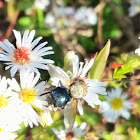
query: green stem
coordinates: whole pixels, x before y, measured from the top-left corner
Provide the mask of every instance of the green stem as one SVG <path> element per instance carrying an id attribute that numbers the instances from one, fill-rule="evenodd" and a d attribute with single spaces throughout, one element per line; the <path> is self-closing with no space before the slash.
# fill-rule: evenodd
<path id="1" fill-rule="evenodd" d="M 37 13 L 39 25 L 39 28 L 44 28 L 44 17 L 43 10 L 38 8 L 37 8 Z"/>

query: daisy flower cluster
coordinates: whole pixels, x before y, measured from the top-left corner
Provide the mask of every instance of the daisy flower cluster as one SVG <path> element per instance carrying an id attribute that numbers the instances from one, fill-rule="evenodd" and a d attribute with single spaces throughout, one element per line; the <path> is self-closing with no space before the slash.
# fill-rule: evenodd
<path id="1" fill-rule="evenodd" d="M 38 68 L 47 70 L 47 64 L 51 64 L 55 61 L 48 59 L 43 59 L 42 56 L 46 55 L 53 54 L 52 47 L 46 47 L 47 42 L 44 42 L 38 45 L 37 45 L 42 38 L 43 37 L 39 37 L 33 40 L 35 34 L 35 30 L 32 30 L 29 34 L 29 30 L 25 31 L 22 38 L 19 31 L 13 30 L 14 34 L 16 38 L 16 47 L 6 39 L 2 42 L 0 42 L 0 45 L 3 50 L 0 51 L 0 61 L 4 61 L 6 65 L 5 70 L 10 69 L 10 72 L 12 79 L 4 77 L 0 77 L 0 139 L 13 139 L 17 137 L 13 132 L 17 131 L 20 127 L 20 123 L 24 122 L 25 126 L 30 126 L 31 128 L 35 125 L 38 126 L 40 122 L 42 125 L 46 123 L 49 125 L 53 122 L 47 107 L 47 103 L 45 99 L 39 98 L 41 94 L 45 93 L 45 89 L 48 88 L 45 81 L 39 82 L 40 76 L 40 72 L 39 74 Z M 17 72 L 19 70 L 19 82 L 14 77 Z M 43 116 L 46 116 L 45 121 Z M 38 113 L 42 111 L 41 115 Z"/>
<path id="2" fill-rule="evenodd" d="M 78 56 L 72 51 L 67 54 L 65 60 L 69 66 L 65 67 L 65 70 L 59 67 L 54 65 L 54 61 L 49 59 L 44 59 L 43 56 L 50 55 L 54 53 L 51 46 L 46 46 L 47 42 L 39 43 L 42 38 L 43 37 L 39 37 L 34 40 L 33 39 L 35 35 L 35 30 L 32 30 L 29 34 L 29 30 L 25 31 L 22 38 L 20 31 L 13 30 L 16 40 L 16 45 L 14 45 L 6 39 L 0 43 L 2 50 L 0 50 L 0 61 L 3 61 L 6 66 L 5 69 L 6 70 L 10 69 L 10 73 L 12 78 L 0 77 L 0 139 L 5 139 L 9 140 L 17 138 L 16 131 L 20 129 L 20 124 L 24 123 L 25 127 L 30 126 L 32 129 L 34 125 L 38 127 L 40 123 L 43 126 L 47 125 L 51 125 L 53 122 L 50 111 L 55 111 L 58 109 L 64 109 L 64 120 L 66 130 L 61 130 L 60 132 L 53 128 L 52 129 L 59 139 L 65 139 L 69 137 L 74 140 L 81 136 L 86 134 L 82 131 L 86 128 L 86 123 L 82 123 L 82 124 L 78 129 L 78 125 L 76 122 L 74 125 L 69 123 L 74 123 L 75 118 L 69 122 L 70 118 L 65 112 L 67 108 L 74 112 L 78 109 L 80 116 L 84 114 L 83 108 L 81 103 L 81 99 L 87 102 L 87 104 L 93 108 L 97 105 L 101 105 L 102 109 L 103 116 L 107 118 L 109 122 L 114 122 L 121 114 L 124 118 L 128 119 L 130 115 L 128 111 L 132 106 L 126 99 L 126 96 L 114 91 L 108 94 L 107 98 L 107 102 L 101 102 L 98 95 L 107 95 L 106 88 L 105 90 L 106 83 L 99 81 L 95 79 L 91 79 L 87 78 L 87 75 L 94 63 L 97 53 L 89 60 L 85 59 L 85 62 L 80 62 Z M 51 85 L 48 85 L 47 81 L 40 81 L 40 72 L 37 70 L 40 69 L 47 70 L 50 76 Z M 75 110 L 74 110 L 70 109 L 70 103 L 72 106 L 76 105 L 76 106 Z M 73 126 L 69 131 L 67 126 Z M 19 78 L 18 81 L 15 77 L 16 74 Z"/>
<path id="3" fill-rule="evenodd" d="M 6 79 L 6 77 L 2 77 L 0 83 L 1 90 L 0 95 L 0 135 L 5 136 L 6 131 L 8 133 L 7 137 L 15 138 L 16 136 L 13 132 L 19 130 L 21 122 L 25 122 L 24 123 L 27 128 L 28 124 L 32 129 L 33 125 L 38 126 L 40 124 L 45 125 L 49 125 L 53 122 L 51 116 L 49 112 L 52 108 L 47 100 L 46 102 L 46 96 L 41 95 L 48 95 L 44 92 L 50 87 L 46 85 L 46 81 L 39 82 L 40 76 L 38 69 L 43 69 L 48 71 L 51 77 L 52 85 L 59 87 L 59 83 L 61 82 L 63 86 L 69 90 L 71 95 L 68 96 L 78 100 L 78 109 L 80 114 L 83 115 L 83 109 L 80 100 L 83 99 L 92 107 L 94 107 L 94 104 L 99 105 L 101 102 L 98 97 L 98 93 L 99 94 L 107 95 L 104 87 L 106 83 L 90 79 L 86 79 L 87 73 L 92 66 L 94 62 L 96 55 L 94 55 L 92 59 L 88 62 L 86 59 L 85 65 L 83 62 L 79 62 L 79 57 L 72 52 L 73 56 L 71 59 L 73 67 L 73 72 L 69 71 L 70 75 L 62 69 L 58 67 L 53 65 L 54 61 L 49 59 L 43 59 L 42 55 L 43 56 L 53 54 L 52 47 L 46 47 L 47 42 L 45 42 L 38 44 L 42 37 L 38 37 L 33 41 L 34 36 L 35 34 L 35 30 L 32 30 L 29 34 L 29 30 L 25 31 L 22 38 L 20 31 L 13 30 L 16 40 L 16 47 L 6 39 L 2 42 L 0 42 L 0 45 L 3 50 L 0 51 L 0 61 L 4 61 L 4 64 L 6 64 L 5 70 L 10 69 L 11 78 Z M 19 82 L 14 78 L 15 74 L 19 71 Z"/>

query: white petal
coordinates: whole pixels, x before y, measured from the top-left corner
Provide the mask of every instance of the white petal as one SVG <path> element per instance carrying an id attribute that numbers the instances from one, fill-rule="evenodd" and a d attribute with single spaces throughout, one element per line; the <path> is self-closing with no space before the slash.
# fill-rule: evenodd
<path id="1" fill-rule="evenodd" d="M 82 72 L 80 76 L 81 78 L 85 77 L 87 73 L 92 66 L 94 62 L 94 59 L 91 59 L 89 63 L 88 63 L 86 67 L 84 67 Z"/>
<path id="2" fill-rule="evenodd" d="M 74 55 L 73 62 L 73 78 L 74 78 L 78 75 L 79 65 L 79 59 L 77 55 Z"/>
<path id="3" fill-rule="evenodd" d="M 77 103 L 78 110 L 80 115 L 83 115 L 83 108 L 81 104 L 80 100 L 78 100 L 78 105 Z"/>
<path id="4" fill-rule="evenodd" d="M 42 56 L 53 54 L 55 53 L 52 51 L 47 51 L 49 52 L 44 52 L 38 55 L 39 56 L 41 57 Z"/>
<path id="5" fill-rule="evenodd" d="M 23 35 L 22 42 L 22 46 L 26 47 L 28 46 L 26 46 L 28 42 L 27 37 L 28 39 L 29 30 L 26 30 Z"/>
<path id="6" fill-rule="evenodd" d="M 91 100 L 86 96 L 82 98 L 89 104 L 87 105 L 90 105 L 93 109 L 95 107 L 93 102 L 91 101 L 93 100 Z"/>
<path id="7" fill-rule="evenodd" d="M 39 42 L 42 38 L 43 37 L 39 37 L 35 39 L 32 43 L 30 47 L 30 50 L 32 50 Z"/>
<path id="8" fill-rule="evenodd" d="M 31 43 L 35 35 L 35 30 L 32 30 L 29 35 L 28 40 L 28 46 L 30 49 Z"/>
<path id="9" fill-rule="evenodd" d="M 13 50 L 17 49 L 15 47 L 15 46 L 6 39 L 5 38 L 4 42 L 7 46 Z"/>
<path id="10" fill-rule="evenodd" d="M 12 78 L 12 81 L 11 79 L 7 79 L 7 80 L 9 84 L 12 88 L 13 89 L 18 92 L 19 90 L 20 92 L 20 88 L 19 85 L 15 79 L 16 78 Z"/>
<path id="11" fill-rule="evenodd" d="M 79 128 L 82 130 L 84 130 L 86 127 L 87 125 L 84 121 Z"/>
<path id="12" fill-rule="evenodd" d="M 14 36 L 15 34 L 16 42 L 19 49 L 21 46 L 21 35 L 19 31 L 13 30 Z"/>
<path id="13" fill-rule="evenodd" d="M 11 77 L 14 77 L 16 72 L 17 72 L 17 66 L 16 65 L 12 67 L 10 71 L 11 75 Z"/>
<path id="14" fill-rule="evenodd" d="M 35 53 L 46 45 L 48 42 L 44 42 L 40 44 L 33 50 L 33 53 Z"/>
<path id="15" fill-rule="evenodd" d="M 30 86 L 32 87 L 36 86 L 35 85 L 38 81 L 40 77 L 40 73 L 38 73 L 34 78 Z"/>
<path id="16" fill-rule="evenodd" d="M 0 47 L 8 53 L 11 54 L 12 51 L 11 50 L 7 45 L 0 41 Z"/>
<path id="17" fill-rule="evenodd" d="M 46 52 L 53 49 L 51 48 L 53 47 L 46 47 L 42 48 L 36 52 L 36 55 L 40 55 L 42 53 Z"/>
<path id="18" fill-rule="evenodd" d="M 48 69 L 47 65 L 39 63 L 35 63 L 31 66 L 35 66 L 34 67 L 46 70 Z"/>

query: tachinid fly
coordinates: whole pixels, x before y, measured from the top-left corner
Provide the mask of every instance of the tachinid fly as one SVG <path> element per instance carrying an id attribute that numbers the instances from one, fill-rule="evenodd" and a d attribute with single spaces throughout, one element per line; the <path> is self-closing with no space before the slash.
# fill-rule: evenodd
<path id="1" fill-rule="evenodd" d="M 64 87 L 58 87 L 53 90 L 49 92 L 44 93 L 41 95 L 39 96 L 45 96 L 46 100 L 48 104 L 48 106 L 53 106 L 57 108 L 62 108 L 63 109 L 67 103 L 68 102 L 70 101 L 71 97 L 70 98 L 70 93 L 68 89 Z"/>

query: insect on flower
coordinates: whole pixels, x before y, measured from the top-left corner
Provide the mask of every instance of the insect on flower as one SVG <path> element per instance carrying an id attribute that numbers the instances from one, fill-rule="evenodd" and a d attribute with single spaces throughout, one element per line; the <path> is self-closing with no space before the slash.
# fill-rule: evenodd
<path id="1" fill-rule="evenodd" d="M 77 55 L 74 55 L 72 62 L 73 68 L 73 73 L 71 73 L 71 76 L 62 69 L 56 66 L 49 64 L 48 67 L 48 71 L 51 77 L 52 85 L 56 86 L 57 88 L 53 90 L 52 91 L 50 95 L 52 95 L 53 92 L 53 94 L 57 100 L 58 101 L 54 103 L 60 103 L 56 106 L 61 105 L 60 108 L 64 108 L 64 121 L 66 129 L 70 132 L 73 127 L 73 125 L 75 120 L 77 109 L 77 107 L 80 114 L 81 115 L 83 115 L 83 109 L 80 100 L 83 99 L 93 108 L 94 108 L 94 104 L 99 105 L 101 102 L 98 97 L 98 94 L 106 95 L 106 89 L 104 88 L 105 84 L 106 83 L 95 80 L 91 79 L 86 79 L 86 76 L 89 70 L 92 66 L 94 62 L 96 55 L 88 62 L 87 59 L 85 65 L 82 65 L 85 63 L 81 62 L 79 64 L 79 59 Z M 58 100 L 58 96 L 59 98 L 62 96 L 59 96 L 60 92 L 61 92 L 64 90 L 66 94 L 63 93 L 63 97 L 61 101 Z M 59 82 L 60 83 L 61 81 L 62 85 L 60 86 Z M 46 99 L 48 100 L 49 95 L 48 93 L 48 97 Z M 69 99 L 66 101 L 64 100 Z M 62 86 L 63 84 L 63 88 Z"/>
<path id="2" fill-rule="evenodd" d="M 48 92 L 42 94 L 39 96 L 44 96 L 45 95 L 47 103 L 48 103 L 48 106 L 52 106 L 54 108 L 59 108 L 63 109 L 67 103 L 71 99 L 69 89 L 66 88 L 62 86 L 63 87 L 58 87 Z"/>

